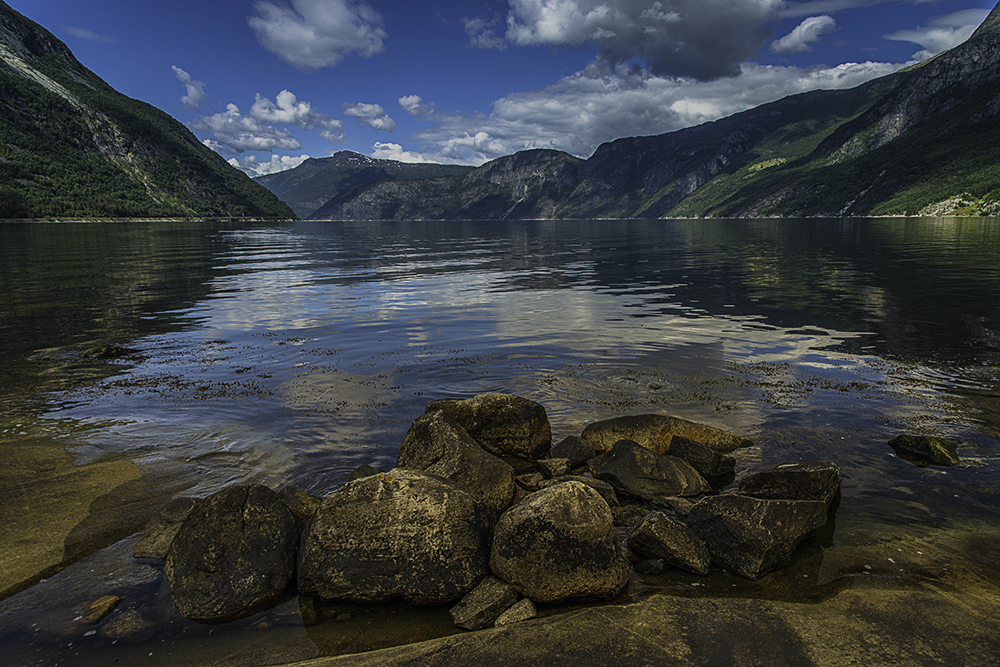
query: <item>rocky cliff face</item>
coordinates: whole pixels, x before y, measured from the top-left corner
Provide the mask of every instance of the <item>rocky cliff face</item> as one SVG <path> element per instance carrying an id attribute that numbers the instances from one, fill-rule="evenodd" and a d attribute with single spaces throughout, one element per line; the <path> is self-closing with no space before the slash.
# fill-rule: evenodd
<path id="1" fill-rule="evenodd" d="M 123 96 L 79 63 L 67 47 L 50 33 L 0 1 L 0 218 L 64 217 L 153 217 L 224 216 L 294 218 L 290 209 L 197 140 L 183 125 L 151 106 Z"/>
<path id="2" fill-rule="evenodd" d="M 996 121 L 1000 108 L 1000 7 L 966 43 L 919 66 L 843 91 L 818 91 L 789 97 L 718 121 L 662 135 L 620 139 L 601 146 L 587 161 L 548 151 L 531 151 L 495 160 L 461 178 L 433 179 L 414 184 L 380 183 L 342 193 L 315 215 L 329 219 L 431 218 L 435 219 L 580 218 L 623 218 L 677 216 L 822 216 L 915 213 L 926 210 L 949 213 L 938 204 L 946 201 L 973 202 L 971 212 L 987 213 L 1000 206 L 1000 177 L 992 169 L 1000 160 L 1000 133 Z"/>

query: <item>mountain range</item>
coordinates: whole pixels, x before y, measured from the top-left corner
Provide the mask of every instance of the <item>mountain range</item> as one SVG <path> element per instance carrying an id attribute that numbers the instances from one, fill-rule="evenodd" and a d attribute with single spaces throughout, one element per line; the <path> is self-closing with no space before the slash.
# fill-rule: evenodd
<path id="1" fill-rule="evenodd" d="M 557 151 L 531 150 L 496 159 L 468 172 L 429 178 L 390 178 L 326 192 L 330 199 L 308 216 L 318 220 L 611 218 L 817 216 L 1000 214 L 1000 4 L 967 42 L 922 63 L 849 90 L 815 91 L 792 96 L 706 124 L 656 136 L 624 138 L 601 145 L 588 160 Z M 289 182 L 303 166 L 272 179 Z"/>
<path id="2" fill-rule="evenodd" d="M 295 219 L 294 213 L 281 201 L 200 142 L 184 125 L 152 106 L 120 94 L 81 64 L 60 39 L 0 1 L 0 218 L 86 218 L 249 217 Z"/>

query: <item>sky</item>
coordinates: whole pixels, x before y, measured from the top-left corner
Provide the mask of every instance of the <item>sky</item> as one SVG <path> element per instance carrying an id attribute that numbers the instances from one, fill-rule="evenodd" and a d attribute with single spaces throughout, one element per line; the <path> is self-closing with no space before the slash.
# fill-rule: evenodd
<path id="1" fill-rule="evenodd" d="M 991 0 L 451 0 L 436 2 L 405 0 L 5 0 L 13 8 L 43 26 L 67 44 L 81 62 L 122 93 L 158 107 L 185 124 L 204 143 L 252 176 L 293 168 L 309 157 L 325 157 L 342 150 L 402 161 L 477 165 L 524 149 L 547 148 L 588 158 L 600 144 L 622 137 L 659 134 L 706 122 L 799 92 L 851 87 L 923 60 L 966 40 L 994 6 Z"/>

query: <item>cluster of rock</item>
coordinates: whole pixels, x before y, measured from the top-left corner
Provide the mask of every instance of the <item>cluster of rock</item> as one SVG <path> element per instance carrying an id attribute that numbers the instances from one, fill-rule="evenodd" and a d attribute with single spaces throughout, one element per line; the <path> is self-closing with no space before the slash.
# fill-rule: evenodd
<path id="1" fill-rule="evenodd" d="M 202 500 L 176 499 L 151 522 L 135 549 L 136 557 L 163 558 L 175 605 L 189 619 L 214 622 L 240 617 L 269 605 L 295 585 L 299 593 L 331 600 L 373 602 L 400 599 L 419 605 L 453 603 L 455 624 L 472 629 L 533 617 L 535 604 L 574 599 L 611 599 L 621 591 L 633 570 L 652 573 L 671 566 L 705 575 L 716 565 L 753 580 L 788 563 L 800 541 L 826 523 L 840 484 L 839 468 L 831 463 L 799 463 L 743 475 L 736 490 L 718 491 L 735 480 L 735 459 L 728 454 L 752 443 L 729 432 L 658 414 L 591 423 L 582 434 L 552 445 L 549 421 L 543 406 L 516 396 L 492 393 L 465 400 L 434 401 L 412 424 L 401 445 L 396 468 L 384 473 L 367 466 L 354 472 L 347 484 L 322 499 L 287 487 L 278 493 L 257 485 L 231 487 Z"/>

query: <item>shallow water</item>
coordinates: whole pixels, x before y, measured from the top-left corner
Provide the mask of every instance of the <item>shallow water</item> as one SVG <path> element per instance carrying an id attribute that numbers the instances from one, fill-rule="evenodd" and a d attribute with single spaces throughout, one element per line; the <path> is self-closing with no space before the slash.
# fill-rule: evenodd
<path id="1" fill-rule="evenodd" d="M 592 421 L 623 414 L 668 413 L 738 432 L 755 440 L 757 447 L 739 453 L 743 468 L 785 461 L 825 459 L 839 463 L 845 478 L 838 521 L 885 527 L 933 527 L 959 520 L 996 522 L 1000 506 L 1000 221 L 994 219 L 323 224 L 243 225 L 220 223 L 0 224 L 0 447 L 46 446 L 67 452 L 77 467 L 104 461 L 131 461 L 159 484 L 152 497 L 210 493 L 232 482 L 256 481 L 277 488 L 290 483 L 319 495 L 334 490 L 360 464 L 392 467 L 404 431 L 430 400 L 504 390 L 544 404 L 556 439 L 579 432 Z M 901 431 L 960 438 L 962 467 L 921 469 L 895 457 L 885 442 Z M 85 358 L 81 353 L 96 345 L 119 345 L 133 352 L 114 359 Z M 342 650 L 297 623 L 289 625 L 321 653 Z M 89 552 L 124 537 L 106 530 Z M 16 632 L 6 642 L 37 650 Z M 200 632 L 177 620 L 180 635 Z"/>

